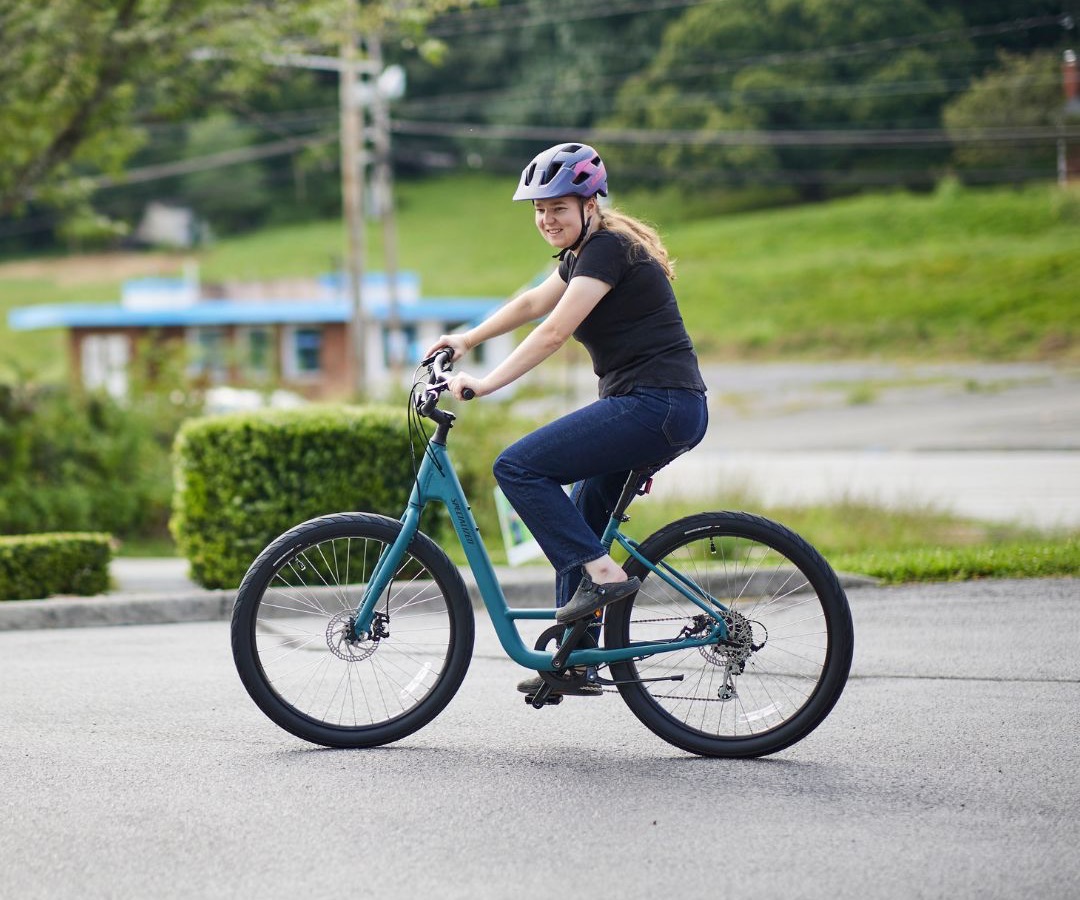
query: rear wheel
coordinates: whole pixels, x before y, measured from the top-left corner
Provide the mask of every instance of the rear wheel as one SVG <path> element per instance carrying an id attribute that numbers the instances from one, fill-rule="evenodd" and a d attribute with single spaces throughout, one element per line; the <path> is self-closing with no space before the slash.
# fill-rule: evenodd
<path id="1" fill-rule="evenodd" d="M 424 726 L 444 708 L 461 684 L 471 659 L 474 631 L 472 608 L 461 575 L 439 547 L 421 533 L 412 540 L 378 604 L 371 634 L 358 641 L 352 631 L 352 617 L 381 552 L 399 535 L 402 523 L 372 514 L 354 513 L 328 516 L 305 522 L 273 541 L 252 564 L 239 589 L 232 620 L 233 657 L 244 686 L 260 709 L 279 726 L 303 739 L 326 746 L 348 748 L 373 746 L 398 740 Z"/>
<path id="2" fill-rule="evenodd" d="M 640 553 L 654 564 L 666 564 L 693 582 L 723 608 L 731 643 L 664 653 L 611 666 L 613 678 L 623 680 L 682 676 L 682 680 L 620 684 L 620 694 L 635 715 L 658 736 L 682 749 L 707 756 L 750 757 L 774 753 L 802 739 L 826 718 L 845 686 L 853 650 L 853 631 L 846 597 L 836 575 L 816 550 L 787 528 L 763 518 L 740 512 L 711 512 L 692 516 L 668 525 L 641 544 Z M 608 609 L 605 625 L 605 645 L 612 648 L 708 633 L 712 617 L 670 585 L 632 558 L 624 568 L 644 582 L 637 594 Z"/>

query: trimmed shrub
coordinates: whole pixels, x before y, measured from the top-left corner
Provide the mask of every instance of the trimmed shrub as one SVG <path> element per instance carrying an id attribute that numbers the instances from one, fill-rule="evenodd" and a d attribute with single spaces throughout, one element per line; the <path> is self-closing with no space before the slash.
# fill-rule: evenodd
<path id="1" fill-rule="evenodd" d="M 0 600 L 37 599 L 56 594 L 91 595 L 104 592 L 109 586 L 108 568 L 111 555 L 111 537 L 106 534 L 84 533 L 59 533 L 0 537 Z"/>
<path id="2" fill-rule="evenodd" d="M 405 413 L 395 409 L 344 407 L 312 407 L 301 409 L 235 414 L 191 420 L 180 429 L 174 447 L 174 488 L 171 528 L 181 554 L 191 562 L 191 578 L 208 589 L 237 587 L 253 559 L 273 538 L 303 521 L 323 514 L 359 510 L 399 517 L 407 502 L 414 478 Z M 435 523 L 425 522 L 424 529 L 430 533 Z M 417 447 L 417 464 L 423 450 Z"/>

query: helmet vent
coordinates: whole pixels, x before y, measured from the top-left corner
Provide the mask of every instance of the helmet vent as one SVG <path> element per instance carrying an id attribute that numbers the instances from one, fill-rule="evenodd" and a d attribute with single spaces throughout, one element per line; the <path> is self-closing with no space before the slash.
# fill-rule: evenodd
<path id="1" fill-rule="evenodd" d="M 583 146 L 579 144 L 571 144 L 565 146 L 561 148 L 563 152 L 570 153 L 575 153 L 579 151 Z"/>

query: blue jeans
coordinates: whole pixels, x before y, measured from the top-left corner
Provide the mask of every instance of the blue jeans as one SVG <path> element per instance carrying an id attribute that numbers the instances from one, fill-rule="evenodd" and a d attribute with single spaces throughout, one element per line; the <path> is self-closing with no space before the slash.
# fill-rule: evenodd
<path id="1" fill-rule="evenodd" d="M 699 391 L 665 388 L 639 388 L 626 395 L 604 398 L 542 427 L 508 447 L 495 461 L 493 472 L 499 485 L 557 572 L 556 606 L 568 603 L 581 579 L 583 563 L 601 558 L 607 552 L 600 541 L 625 481 L 633 469 L 659 468 L 696 445 L 704 436 L 708 420 L 705 395 Z M 574 487 L 569 497 L 561 486 L 573 483 Z"/>

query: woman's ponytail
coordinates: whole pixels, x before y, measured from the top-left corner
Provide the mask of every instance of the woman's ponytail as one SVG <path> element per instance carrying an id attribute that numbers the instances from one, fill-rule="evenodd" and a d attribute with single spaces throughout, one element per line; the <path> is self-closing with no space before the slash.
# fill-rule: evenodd
<path id="1" fill-rule="evenodd" d="M 646 255 L 654 259 L 663 269 L 669 280 L 675 280 L 674 263 L 671 259 L 658 234 L 652 227 L 632 217 L 612 208 L 600 209 L 600 227 L 623 235 L 630 240 L 633 253 Z"/>

